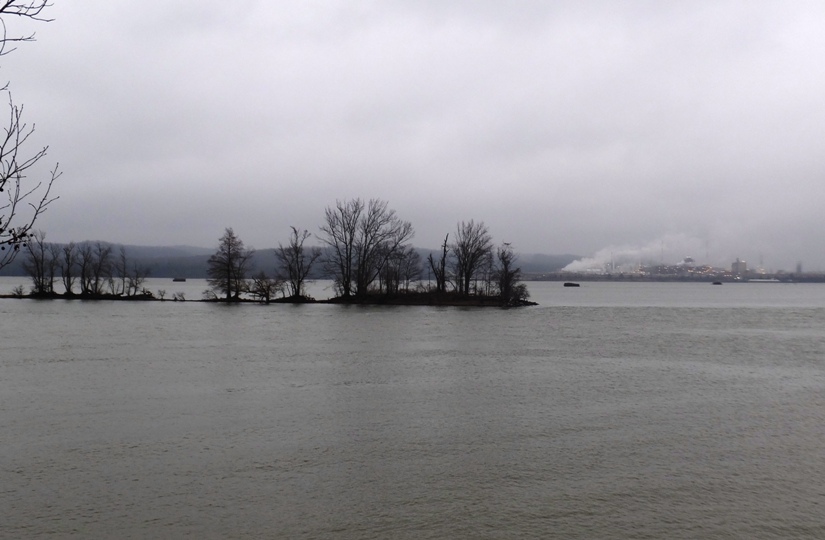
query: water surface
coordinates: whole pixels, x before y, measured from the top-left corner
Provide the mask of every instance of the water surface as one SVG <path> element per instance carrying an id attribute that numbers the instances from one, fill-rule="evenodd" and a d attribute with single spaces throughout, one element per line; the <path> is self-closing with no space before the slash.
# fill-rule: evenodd
<path id="1" fill-rule="evenodd" d="M 569 290 L 556 283 L 529 284 L 539 307 L 511 310 L 469 308 L 217 305 L 187 302 L 136 303 L 0 300 L 4 337 L 0 370 L 0 479 L 1 537 L 120 538 L 194 537 L 375 538 L 821 538 L 825 536 L 825 306 L 825 285 L 596 283 Z"/>

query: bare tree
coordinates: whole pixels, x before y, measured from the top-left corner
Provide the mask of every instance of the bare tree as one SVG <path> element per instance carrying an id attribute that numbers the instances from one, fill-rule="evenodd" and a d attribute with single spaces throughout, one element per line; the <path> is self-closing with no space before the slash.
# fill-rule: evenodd
<path id="1" fill-rule="evenodd" d="M 0 192 L 7 201 L 0 203 L 0 268 L 10 263 L 29 237 L 36 220 L 57 197 L 50 197 L 51 187 L 61 174 L 56 166 L 41 181 L 31 184 L 26 181 L 33 168 L 47 154 L 48 146 L 27 155 L 21 151 L 34 131 L 34 125 L 29 126 L 22 121 L 23 106 L 15 105 L 7 84 L 0 89 L 8 95 L 9 109 L 9 119 L 0 136 Z M 47 0 L 0 0 L 0 57 L 14 50 L 9 44 L 34 40 L 34 34 L 19 36 L 10 36 L 7 31 L 6 18 L 16 17 L 46 22 L 50 20 L 40 16 L 42 12 L 49 5 Z"/>
<path id="2" fill-rule="evenodd" d="M 214 290 L 224 294 L 227 301 L 239 299 L 240 295 L 246 288 L 246 276 L 254 251 L 246 249 L 242 240 L 236 236 L 232 228 L 226 228 L 224 234 L 219 241 L 218 251 L 209 258 L 207 272 L 209 277 L 208 281 Z"/>
<path id="3" fill-rule="evenodd" d="M 394 210 L 389 209 L 386 201 L 372 199 L 365 205 L 361 199 L 357 198 L 346 202 L 337 201 L 335 208 L 327 207 L 325 215 L 325 223 L 321 228 L 322 236 L 318 238 L 328 246 L 325 269 L 334 282 L 341 296 L 349 297 L 353 294 L 360 296 L 366 295 L 371 285 L 378 277 L 389 259 L 395 255 L 414 234 L 411 224 L 398 218 Z"/>
<path id="4" fill-rule="evenodd" d="M 150 274 L 150 268 L 137 264 L 139 263 L 133 260 L 131 270 L 127 273 L 126 290 L 127 296 L 137 295 L 141 290 L 144 283 Z M 147 294 L 144 289 L 144 294 Z"/>
<path id="5" fill-rule="evenodd" d="M 54 285 L 58 280 L 58 271 L 60 267 L 60 261 L 62 252 L 60 244 L 50 243 L 48 245 L 49 254 L 48 263 L 46 269 L 48 276 L 48 278 L 52 284 L 51 288 L 51 292 L 54 293 Z"/>
<path id="6" fill-rule="evenodd" d="M 411 223 L 398 218 L 394 210 L 389 209 L 386 201 L 375 199 L 371 199 L 358 224 L 355 243 L 356 267 L 355 291 L 357 295 L 367 295 L 370 286 L 378 277 L 389 260 L 405 247 L 405 243 L 413 237 L 414 231 Z"/>
<path id="7" fill-rule="evenodd" d="M 284 282 L 279 279 L 269 277 L 262 271 L 253 277 L 249 286 L 249 292 L 258 300 L 267 304 L 270 303 L 272 297 L 280 291 L 283 290 Z"/>
<path id="8" fill-rule="evenodd" d="M 32 293 L 36 295 L 43 295 L 53 293 L 53 275 L 50 275 L 49 268 L 52 264 L 51 259 L 51 251 L 49 248 L 49 244 L 45 242 L 46 234 L 42 231 L 36 231 L 30 235 L 29 240 L 25 245 L 26 258 L 23 262 L 23 268 L 32 281 Z"/>
<path id="9" fill-rule="evenodd" d="M 94 255 L 91 244 L 87 242 L 78 246 L 76 256 L 76 263 L 78 268 L 80 288 L 80 295 L 91 295 L 92 273 L 92 269 L 94 262 Z"/>
<path id="10" fill-rule="evenodd" d="M 490 254 L 492 247 L 492 240 L 487 228 L 483 222 L 476 223 L 472 221 L 459 223 L 457 227 L 456 238 L 452 248 L 455 259 L 454 266 L 457 287 L 460 294 L 469 294 L 471 283 L 481 268 L 486 257 Z"/>
<path id="11" fill-rule="evenodd" d="M 94 244 L 87 242 L 81 244 L 77 251 L 77 266 L 79 270 L 80 291 L 82 295 L 98 296 L 104 294 L 104 288 L 108 281 L 111 275 L 112 266 L 111 255 L 111 246 L 100 242 Z"/>
<path id="12" fill-rule="evenodd" d="M 364 202 L 357 198 L 346 202 L 336 201 L 335 208 L 327 207 L 325 211 L 325 223 L 320 229 L 323 235 L 318 238 L 326 244 L 328 248 L 324 263 L 326 273 L 333 279 L 340 295 L 346 297 L 351 296 L 352 292 L 356 263 L 355 250 L 356 237 L 358 226 L 364 207 Z"/>
<path id="13" fill-rule="evenodd" d="M 422 259 L 420 254 L 414 247 L 410 246 L 403 250 L 399 265 L 399 284 L 405 292 L 409 292 L 411 282 L 420 280 L 422 275 Z"/>
<path id="14" fill-rule="evenodd" d="M 485 256 L 480 264 L 476 282 L 474 286 L 476 294 L 482 294 L 486 296 L 494 295 L 495 268 L 494 256 L 491 250 Z M 478 287 L 478 281 L 481 281 L 481 288 Z"/>
<path id="15" fill-rule="evenodd" d="M 382 287 L 387 294 L 398 294 L 401 290 L 408 292 L 411 281 L 420 279 L 421 273 L 421 255 L 411 246 L 405 246 L 388 258 L 379 278 Z"/>
<path id="16" fill-rule="evenodd" d="M 76 278 L 76 274 L 74 273 L 77 262 L 77 248 L 74 242 L 69 243 L 61 248 L 61 256 L 59 265 L 61 273 L 61 278 L 66 294 L 70 295 L 74 294 L 73 288 Z"/>
<path id="17" fill-rule="evenodd" d="M 150 269 L 141 265 L 136 261 L 131 261 L 128 257 L 126 247 L 121 245 L 118 250 L 118 256 L 112 261 L 109 281 L 110 292 L 115 295 L 122 295 L 131 296 L 139 294 L 143 284 L 150 273 Z"/>
<path id="18" fill-rule="evenodd" d="M 436 281 L 436 290 L 438 293 L 442 293 L 446 292 L 447 272 L 446 273 L 447 257 L 449 249 L 448 244 L 448 239 L 449 235 L 447 235 L 442 246 L 441 255 L 437 263 L 433 258 L 432 254 L 428 254 L 428 262 Z"/>
<path id="19" fill-rule="evenodd" d="M 515 267 L 518 257 L 514 253 L 510 243 L 504 243 L 496 249 L 496 267 L 494 275 L 496 280 L 500 297 L 503 305 L 517 305 L 529 298 L 529 292 L 524 284 L 520 283 L 521 271 L 520 267 Z"/>
<path id="20" fill-rule="evenodd" d="M 399 292 L 401 279 L 400 274 L 403 254 L 399 251 L 394 255 L 389 257 L 380 272 L 378 278 L 378 287 L 379 291 L 383 290 L 388 295 L 394 295 Z"/>
<path id="21" fill-rule="evenodd" d="M 111 276 L 112 268 L 111 254 L 112 250 L 112 246 L 98 241 L 93 248 L 93 255 L 91 269 L 91 283 L 90 292 L 94 295 L 99 295 L 103 294 L 105 285 Z"/>
<path id="22" fill-rule="evenodd" d="M 292 232 L 287 247 L 279 243 L 279 247 L 274 251 L 279 263 L 279 274 L 284 278 L 289 289 L 290 297 L 305 296 L 304 284 L 314 265 L 323 254 L 319 248 L 304 249 L 304 243 L 311 235 L 307 230 L 301 231 L 291 226 Z"/>
<path id="23" fill-rule="evenodd" d="M 110 289 L 113 294 L 127 294 L 128 264 L 128 260 L 125 246 L 120 245 L 119 248 L 118 255 L 112 265 L 112 275 L 110 279 Z M 114 281 L 116 277 L 118 281 Z"/>

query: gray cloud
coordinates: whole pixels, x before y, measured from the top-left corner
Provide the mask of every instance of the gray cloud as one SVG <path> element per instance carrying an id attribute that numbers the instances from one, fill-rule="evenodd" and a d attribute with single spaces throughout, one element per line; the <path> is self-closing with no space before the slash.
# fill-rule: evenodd
<path id="1" fill-rule="evenodd" d="M 54 240 L 100 238 L 129 243 L 214 245 L 225 226 L 232 226 L 246 242 L 264 248 L 284 240 L 291 224 L 315 231 L 328 204 L 349 197 L 382 197 L 417 228 L 416 245 L 434 246 L 463 219 L 485 220 L 498 240 L 512 241 L 521 251 L 595 253 L 610 246 L 653 246 L 662 238 L 691 238 L 706 246 L 712 264 L 762 256 L 767 267 L 789 269 L 802 259 L 808 268 L 825 268 L 818 232 L 825 221 L 817 206 L 825 197 L 821 143 L 825 138 L 823 6 L 814 2 L 492 2 L 247 2 L 243 8 L 221 2 L 98 2 L 53 5 L 54 22 L 36 27 L 39 42 L 25 45 L 3 60 L 3 72 L 42 140 L 67 172 L 57 190 L 61 197 L 40 223 Z"/>

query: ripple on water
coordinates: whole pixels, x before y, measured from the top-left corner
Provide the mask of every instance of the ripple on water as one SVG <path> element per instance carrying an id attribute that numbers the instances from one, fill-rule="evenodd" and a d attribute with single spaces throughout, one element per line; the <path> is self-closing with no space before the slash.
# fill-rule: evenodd
<path id="1" fill-rule="evenodd" d="M 825 538 L 825 434 L 821 429 L 825 416 L 825 310 L 815 306 L 705 306 L 668 306 L 666 298 L 636 306 L 624 296 L 616 305 L 573 305 L 517 311 L 437 309 L 339 309 L 329 306 L 224 309 L 208 305 L 14 304 L 14 327 L 0 360 L 0 423 L 4 444 L 0 472 L 0 501 L 4 509 L 4 533 L 12 537 L 60 537 L 519 538 Z"/>

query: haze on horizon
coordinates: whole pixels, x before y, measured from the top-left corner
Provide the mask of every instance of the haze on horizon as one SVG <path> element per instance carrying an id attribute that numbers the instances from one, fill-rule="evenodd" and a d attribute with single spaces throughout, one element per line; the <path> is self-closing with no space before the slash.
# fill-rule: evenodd
<path id="1" fill-rule="evenodd" d="M 825 134 L 825 5 L 819 2 L 719 1 L 674 2 L 486 1 L 254 1 L 236 4 L 211 0 L 58 2 L 45 14 L 55 21 L 33 26 L 10 20 L 9 33 L 37 32 L 37 42 L 22 44 L 2 61 L 2 73 L 29 123 L 37 124 L 34 145 L 50 145 L 46 168 L 58 161 L 64 174 L 54 190 L 60 197 L 36 224 L 54 241 L 98 239 L 127 244 L 213 246 L 229 226 L 249 245 L 266 249 L 286 240 L 291 224 L 317 233 L 325 207 L 352 197 L 382 198 L 416 229 L 415 246 L 435 248 L 460 220 L 484 220 L 497 242 L 509 241 L 522 253 L 576 253 L 584 256 L 636 250 L 661 253 L 670 263 L 692 255 L 698 262 L 727 266 L 736 256 L 773 270 L 825 269 L 821 237 L 825 222 L 825 153 L 821 152 Z"/>

